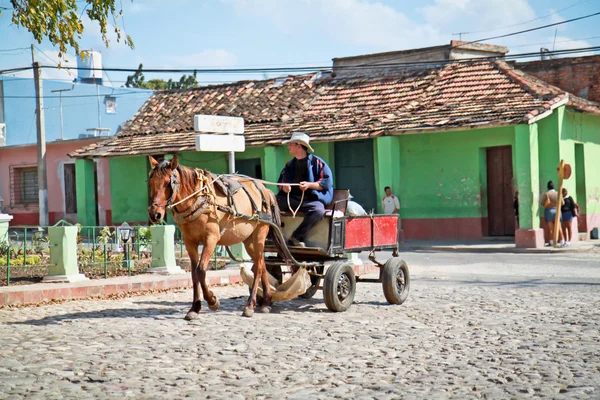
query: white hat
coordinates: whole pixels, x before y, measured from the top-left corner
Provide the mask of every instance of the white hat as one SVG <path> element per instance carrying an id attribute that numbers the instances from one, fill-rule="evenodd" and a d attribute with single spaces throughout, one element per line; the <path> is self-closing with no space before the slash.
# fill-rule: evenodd
<path id="1" fill-rule="evenodd" d="M 310 138 L 306 133 L 300 132 L 293 132 L 291 138 L 288 140 L 284 140 L 281 144 L 286 144 L 292 142 L 300 143 L 301 144 L 307 147 L 308 150 L 312 153 L 314 153 L 314 149 L 309 145 Z"/>

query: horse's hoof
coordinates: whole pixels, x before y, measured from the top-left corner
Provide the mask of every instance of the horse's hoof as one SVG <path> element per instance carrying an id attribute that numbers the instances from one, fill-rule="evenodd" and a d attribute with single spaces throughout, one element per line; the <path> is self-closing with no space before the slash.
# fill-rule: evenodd
<path id="1" fill-rule="evenodd" d="M 271 311 L 271 307 L 269 306 L 264 306 L 260 308 L 260 312 L 263 313 L 270 313 Z"/>
<path id="2" fill-rule="evenodd" d="M 246 307 L 243 312 L 242 316 L 247 317 L 252 317 L 254 314 L 254 310 L 247 307 Z"/>
<path id="3" fill-rule="evenodd" d="M 184 318 L 184 319 L 189 321 L 190 320 L 198 319 L 199 315 L 197 312 L 193 311 L 189 311 Z"/>
<path id="4" fill-rule="evenodd" d="M 219 302 L 218 298 L 215 297 L 215 304 L 214 302 L 211 306 L 210 303 L 208 306 L 211 311 L 216 311 L 218 310 L 220 306 L 220 302 Z"/>

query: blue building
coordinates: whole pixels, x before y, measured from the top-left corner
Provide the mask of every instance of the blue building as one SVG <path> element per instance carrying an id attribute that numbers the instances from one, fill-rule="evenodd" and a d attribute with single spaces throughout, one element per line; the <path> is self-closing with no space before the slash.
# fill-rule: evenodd
<path id="1" fill-rule="evenodd" d="M 151 90 L 120 87 L 104 86 L 101 78 L 74 78 L 74 82 L 43 80 L 43 101 L 45 121 L 46 142 L 97 136 L 108 136 L 116 134 L 123 123 L 132 117 L 152 94 Z M 36 143 L 35 94 L 34 80 L 30 78 L 23 78 L 0 75 L 0 137 L 0 145 L 10 146 Z M 82 72 L 85 76 L 86 71 L 80 71 L 80 77 Z"/>

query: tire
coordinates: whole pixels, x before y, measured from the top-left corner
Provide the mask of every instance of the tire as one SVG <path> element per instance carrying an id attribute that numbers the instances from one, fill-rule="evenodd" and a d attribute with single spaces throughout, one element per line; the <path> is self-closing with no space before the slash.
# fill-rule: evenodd
<path id="1" fill-rule="evenodd" d="M 319 288 L 319 286 L 321 282 L 321 277 L 313 276 L 315 275 L 310 275 L 311 285 L 304 294 L 300 295 L 299 297 L 306 299 L 311 299 L 317 292 Z M 317 267 L 316 271 L 319 275 L 323 273 L 323 267 L 322 266 L 318 267 Z"/>
<path id="2" fill-rule="evenodd" d="M 336 262 L 329 267 L 325 275 L 323 290 L 324 301 L 329 310 L 335 312 L 342 312 L 347 310 L 353 302 L 356 290 L 356 281 L 352 263 L 348 262 Z"/>
<path id="3" fill-rule="evenodd" d="M 386 299 L 390 304 L 402 304 L 408 297 L 410 286 L 410 276 L 407 264 L 399 258 L 393 257 L 386 262 L 383 269 L 382 280 L 383 291 Z"/>

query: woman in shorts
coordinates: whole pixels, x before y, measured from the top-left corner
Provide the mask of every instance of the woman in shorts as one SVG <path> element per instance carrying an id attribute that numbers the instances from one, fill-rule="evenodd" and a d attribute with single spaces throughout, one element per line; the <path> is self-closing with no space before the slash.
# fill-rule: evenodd
<path id="1" fill-rule="evenodd" d="M 574 217 L 578 216 L 578 211 L 579 207 L 577 203 L 575 203 L 572 197 L 568 195 L 568 190 L 563 187 L 562 192 L 563 200 L 561 208 L 561 224 L 563 235 L 565 242 L 564 246 L 570 246 L 572 238 L 572 222 Z"/>

